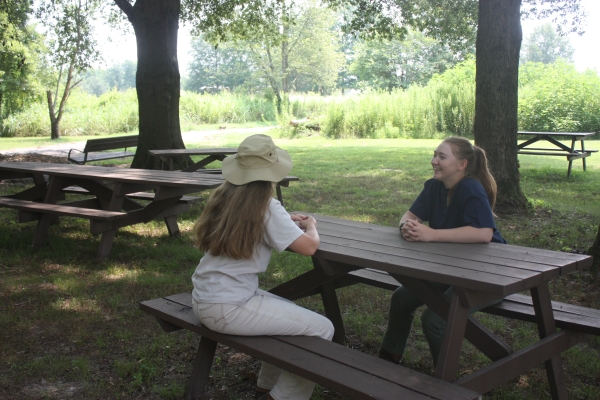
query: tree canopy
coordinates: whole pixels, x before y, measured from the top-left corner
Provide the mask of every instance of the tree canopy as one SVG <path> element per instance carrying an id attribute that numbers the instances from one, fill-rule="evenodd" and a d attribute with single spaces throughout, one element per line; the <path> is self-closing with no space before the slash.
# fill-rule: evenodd
<path id="1" fill-rule="evenodd" d="M 521 57 L 521 63 L 532 62 L 540 62 L 546 64 L 550 64 L 561 58 L 572 62 L 574 53 L 574 49 L 571 45 L 567 37 L 561 36 L 557 33 L 551 23 L 546 23 L 535 28 L 531 35 L 525 39 Z"/>

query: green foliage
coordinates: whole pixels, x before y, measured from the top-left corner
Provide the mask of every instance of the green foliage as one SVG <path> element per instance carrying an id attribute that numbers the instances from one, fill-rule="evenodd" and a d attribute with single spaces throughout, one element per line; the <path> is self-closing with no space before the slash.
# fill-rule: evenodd
<path id="1" fill-rule="evenodd" d="M 9 15 L 0 12 L 0 38 L 5 37 L 11 38 L 0 43 L 0 120 L 11 114 L 19 111 L 36 99 L 40 91 L 39 67 L 39 60 L 45 51 L 41 35 L 36 32 L 34 26 L 28 26 L 21 29 L 9 22 Z"/>
<path id="2" fill-rule="evenodd" d="M 208 43 L 201 37 L 197 37 L 192 40 L 192 54 L 193 58 L 189 66 L 190 73 L 188 78 L 184 83 L 184 89 L 197 92 L 210 91 L 210 89 L 217 89 L 226 88 L 232 91 L 251 79 L 253 72 L 256 68 L 251 57 L 251 53 L 246 49 L 238 49 L 228 44 L 221 44 L 217 47 Z"/>
<path id="3" fill-rule="evenodd" d="M 69 106 L 65 110 L 63 119 L 60 128 L 61 135 L 69 136 L 90 135 L 99 135 L 130 132 L 136 130 L 138 126 L 138 117 L 137 98 L 134 89 L 124 92 L 110 91 L 98 97 L 86 93 L 80 90 L 75 90 L 71 96 Z M 48 136 L 50 132 L 50 126 L 48 122 L 48 111 L 47 104 L 40 102 L 32 105 L 21 112 L 10 116 L 4 120 L 4 129 L 2 137 Z"/>
<path id="4" fill-rule="evenodd" d="M 226 92 L 217 95 L 207 94 L 198 94 L 191 92 L 184 92 L 180 99 L 180 116 L 182 123 L 195 125 L 206 124 L 237 123 L 241 123 L 257 121 L 275 121 L 275 113 L 272 102 L 262 97 L 254 95 L 248 95 L 234 94 Z"/>
<path id="5" fill-rule="evenodd" d="M 137 63 L 129 59 L 105 69 L 100 69 L 87 71 L 81 84 L 82 89 L 87 92 L 98 96 L 112 90 L 124 91 L 131 88 L 135 88 L 136 84 L 136 75 Z"/>
<path id="6" fill-rule="evenodd" d="M 560 60 L 553 64 L 529 63 L 522 66 L 520 72 L 519 105 L 519 129 L 528 131 L 581 132 L 591 132 L 600 130 L 600 77 L 595 71 L 589 70 L 583 73 L 577 72 L 572 64 Z"/>
<path id="7" fill-rule="evenodd" d="M 357 76 L 360 87 L 368 87 L 376 89 L 392 90 L 399 87 L 406 88 L 412 84 L 425 85 L 433 74 L 443 72 L 448 68 L 453 66 L 458 60 L 450 49 L 442 43 L 416 32 L 412 32 L 402 41 L 396 39 L 386 40 L 360 41 L 354 45 L 354 59 L 349 67 L 349 71 Z"/>
<path id="8" fill-rule="evenodd" d="M 523 43 L 520 60 L 521 64 L 528 62 L 540 62 L 546 64 L 551 64 L 561 58 L 565 60 L 572 61 L 574 52 L 574 48 L 571 45 L 568 38 L 559 36 L 554 29 L 551 23 L 546 24 L 536 27 L 531 35 Z"/>

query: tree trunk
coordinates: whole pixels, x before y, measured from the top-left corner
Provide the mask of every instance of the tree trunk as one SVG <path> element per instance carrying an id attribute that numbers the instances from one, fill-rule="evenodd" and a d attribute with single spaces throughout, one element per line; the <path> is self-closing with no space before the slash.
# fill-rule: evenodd
<path id="1" fill-rule="evenodd" d="M 594 274 L 598 273 L 600 269 L 600 226 L 599 226 L 597 235 L 593 244 L 588 251 L 588 254 L 592 256 L 593 258 L 593 263 L 591 268 L 591 272 Z"/>
<path id="2" fill-rule="evenodd" d="M 59 129 L 60 119 L 56 116 L 54 104 L 52 96 L 52 93 L 49 89 L 46 93 L 47 95 L 47 99 L 49 115 L 50 120 L 51 124 L 51 138 L 52 140 L 60 138 L 60 133 Z"/>
<path id="3" fill-rule="evenodd" d="M 161 169 L 161 161 L 150 155 L 147 150 L 158 149 L 181 149 L 185 148 L 181 135 L 179 116 L 180 78 L 177 56 L 177 42 L 180 7 L 180 0 L 137 0 L 132 7 L 127 1 L 113 0 L 125 12 L 133 26 L 136 37 L 138 62 L 136 76 L 136 86 L 139 110 L 139 144 L 132 164 L 132 168 Z M 179 166 L 186 165 L 192 161 L 188 158 L 179 160 Z"/>
<path id="4" fill-rule="evenodd" d="M 520 20 L 520 8 L 521 0 L 479 0 L 478 28 L 476 43 L 476 99 L 474 129 L 475 143 L 487 151 L 491 171 L 496 180 L 498 187 L 497 204 L 499 211 L 526 210 L 529 203 L 519 187 L 519 166 L 517 154 L 518 73 L 519 55 L 522 38 L 522 32 Z"/>

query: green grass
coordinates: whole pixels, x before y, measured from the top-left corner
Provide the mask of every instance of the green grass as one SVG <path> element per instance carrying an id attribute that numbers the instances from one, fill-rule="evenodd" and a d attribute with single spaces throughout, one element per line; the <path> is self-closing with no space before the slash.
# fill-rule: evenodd
<path id="1" fill-rule="evenodd" d="M 154 319 L 138 310 L 138 301 L 191 290 L 191 276 L 201 255 L 192 245 L 191 228 L 202 211 L 203 202 L 178 217 L 182 237 L 170 238 L 163 222 L 152 222 L 118 230 L 110 259 L 95 261 L 99 237 L 90 234 L 88 221 L 63 217 L 59 225 L 51 227 L 48 245 L 38 249 L 30 248 L 35 223 L 18 224 L 15 210 L 0 209 L 0 399 L 51 398 L 51 388 L 75 387 L 78 399 L 181 399 L 199 338 L 185 331 L 164 334 Z M 294 163 L 292 174 L 301 178 L 282 190 L 287 209 L 317 213 L 385 225 L 395 225 L 421 189 L 424 181 L 431 176 L 430 157 L 439 140 L 337 140 L 310 137 L 299 139 L 276 138 L 277 145 L 289 151 Z M 580 162 L 575 161 L 571 179 L 566 177 L 567 162 L 561 157 L 520 156 L 523 192 L 536 205 L 530 215 L 500 215 L 498 227 L 510 243 L 556 250 L 586 251 L 594 240 L 600 218 L 600 157 L 596 154 L 587 159 L 588 171 L 583 173 Z M 358 285 L 337 291 L 350 345 L 367 353 L 376 354 L 385 328 L 390 291 Z M 206 398 L 223 399 L 250 399 L 259 363 L 219 346 Z M 600 399 L 600 338 L 593 336 L 563 354 L 569 395 L 573 399 Z M 600 309 L 598 278 L 582 272 L 555 280 L 551 286 L 553 298 Z M 540 366 L 486 395 L 483 399 L 549 399 L 545 369 Z M 261 276 L 261 287 L 269 288 L 312 268 L 310 258 L 288 253 L 275 254 L 267 272 Z M 483 323 L 517 349 L 529 344 L 536 336 L 535 325 L 488 315 L 477 316 Z M 419 328 L 418 314 L 405 358 L 407 367 L 431 374 L 429 349 Z M 459 370 L 460 375 L 486 365 L 489 361 L 465 342 Z M 238 146 L 244 135 L 226 134 L 186 145 L 190 147 Z M 297 302 L 322 313 L 323 307 L 318 295 Z M 336 393 L 318 387 L 312 399 L 341 399 Z M 22 191 L 23 186 L 0 184 L 0 195 Z M 600 142 L 589 142 L 587 148 L 600 149 Z"/>

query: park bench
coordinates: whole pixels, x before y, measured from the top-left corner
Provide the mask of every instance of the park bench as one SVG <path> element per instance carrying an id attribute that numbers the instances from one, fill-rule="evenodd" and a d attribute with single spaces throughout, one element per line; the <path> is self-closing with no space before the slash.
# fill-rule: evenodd
<path id="1" fill-rule="evenodd" d="M 141 302 L 139 309 L 156 317 L 163 330 L 169 332 L 185 329 L 198 334 L 201 338 L 185 398 L 190 399 L 200 398 L 204 394 L 217 344 L 219 343 L 258 359 L 269 363 L 354 399 L 407 399 L 422 400 L 445 399 L 480 399 L 480 394 L 451 383 L 409 369 L 330 341 L 315 337 L 297 336 L 238 336 L 221 334 L 208 329 L 198 322 L 191 308 L 192 303 L 191 294 L 184 293 Z"/>
<path id="2" fill-rule="evenodd" d="M 83 151 L 76 149 L 71 149 L 68 154 L 68 160 L 81 166 L 87 162 L 98 161 L 134 156 L 133 152 L 127 151 L 127 148 L 138 146 L 138 135 L 112 137 L 97 139 L 88 139 Z M 113 150 L 116 149 L 124 149 L 123 151 L 115 152 L 108 152 L 105 150 Z"/>
<path id="3" fill-rule="evenodd" d="M 553 301 L 552 304 L 555 322 L 557 327 L 565 330 L 595 335 L 600 335 L 600 310 Z M 480 311 L 491 314 L 529 322 L 536 322 L 535 317 L 535 313 L 531 297 L 519 294 L 514 294 L 504 298 L 501 302 Z M 363 269 L 350 272 L 345 280 L 338 283 L 335 287 L 341 287 L 357 283 L 362 283 L 378 287 L 389 290 L 394 290 L 401 285 L 392 277 L 386 273 L 379 271 L 368 269 Z"/>

